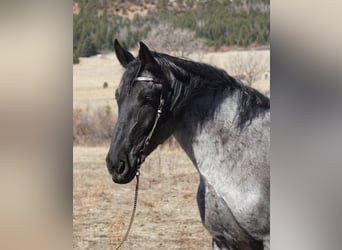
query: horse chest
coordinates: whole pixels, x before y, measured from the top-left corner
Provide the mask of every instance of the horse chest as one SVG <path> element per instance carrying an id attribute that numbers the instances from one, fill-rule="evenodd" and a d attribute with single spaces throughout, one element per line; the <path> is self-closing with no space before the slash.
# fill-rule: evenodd
<path id="1" fill-rule="evenodd" d="M 217 234 L 221 237 L 240 242 L 251 242 L 262 239 L 269 229 L 269 195 L 268 190 L 269 183 L 261 181 L 260 176 L 264 175 L 265 180 L 268 180 L 267 176 L 268 170 L 264 162 L 258 157 L 263 154 L 260 144 L 251 144 L 247 147 L 241 141 L 247 141 L 248 134 L 242 135 L 240 134 L 238 138 L 233 136 L 227 137 L 227 144 L 223 146 L 222 137 L 209 136 L 209 134 L 202 133 L 196 137 L 196 141 L 193 145 L 193 152 L 196 165 L 202 177 L 205 181 L 204 188 L 199 188 L 199 196 L 203 203 L 199 202 L 202 220 L 207 229 L 214 235 Z M 261 163 L 256 165 L 250 164 L 250 162 L 256 162 Z"/>

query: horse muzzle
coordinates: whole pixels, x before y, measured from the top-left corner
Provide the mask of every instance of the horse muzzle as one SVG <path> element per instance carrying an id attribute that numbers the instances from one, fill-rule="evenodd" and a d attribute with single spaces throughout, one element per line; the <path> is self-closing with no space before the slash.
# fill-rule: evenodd
<path id="1" fill-rule="evenodd" d="M 134 177 L 136 172 L 129 163 L 128 160 L 129 159 L 125 160 L 120 159 L 113 161 L 109 155 L 107 155 L 106 160 L 108 170 L 112 177 L 113 182 L 120 184 L 126 184 L 130 182 Z"/>

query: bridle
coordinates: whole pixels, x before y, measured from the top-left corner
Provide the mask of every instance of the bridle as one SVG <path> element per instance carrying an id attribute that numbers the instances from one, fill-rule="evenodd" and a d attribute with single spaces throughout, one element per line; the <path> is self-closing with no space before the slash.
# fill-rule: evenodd
<path id="1" fill-rule="evenodd" d="M 160 100 L 156 115 L 154 123 L 152 128 L 145 140 L 142 150 L 141 149 L 138 158 L 138 164 L 137 173 L 139 172 L 140 168 L 146 157 L 145 152 L 146 149 L 156 128 L 158 122 L 163 111 L 164 102 L 165 102 L 163 95 L 163 91 L 162 91 L 160 96 Z M 133 80 L 136 81 L 144 81 L 158 83 L 162 84 L 162 81 L 154 79 L 150 77 L 137 77 Z"/>
<path id="2" fill-rule="evenodd" d="M 144 161 L 145 161 L 146 155 L 146 149 L 148 146 L 152 136 L 155 130 L 162 113 L 165 101 L 163 95 L 163 91 L 162 89 L 160 96 L 160 100 L 155 119 L 153 126 L 151 130 L 146 138 L 144 142 L 143 148 L 140 150 L 137 163 L 138 163 L 137 169 L 136 172 L 136 180 L 137 178 L 136 184 L 134 200 L 132 213 L 129 225 L 127 230 L 122 240 L 118 246 L 117 245 L 116 250 L 120 249 L 120 248 L 127 238 L 134 220 L 135 213 L 137 205 L 138 193 L 139 188 L 139 184 L 140 168 Z M 134 81 L 144 81 L 162 84 L 163 82 L 160 80 L 154 79 L 150 77 L 145 77 L 141 76 L 135 78 Z"/>

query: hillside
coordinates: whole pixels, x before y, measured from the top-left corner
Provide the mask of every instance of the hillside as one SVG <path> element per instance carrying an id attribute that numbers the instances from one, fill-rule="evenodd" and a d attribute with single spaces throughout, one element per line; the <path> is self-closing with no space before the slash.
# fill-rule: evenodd
<path id="1" fill-rule="evenodd" d="M 144 16 L 156 9 L 164 8 L 171 12 L 180 13 L 199 8 L 203 4 L 208 4 L 209 0 L 176 0 L 166 0 L 162 1 L 154 0 L 132 0 L 120 1 L 114 0 L 110 1 L 86 1 L 90 4 L 95 7 L 99 16 L 106 12 L 111 14 L 116 15 L 132 20 L 135 15 L 139 15 Z M 269 11 L 270 7 L 270 2 L 263 0 L 243 0 L 245 1 L 237 0 L 239 1 L 230 0 L 226 1 L 222 0 L 216 1 L 210 1 L 218 5 L 227 5 L 232 7 L 240 11 L 251 9 L 258 9 L 261 11 L 265 12 Z M 85 1 L 73 1 L 73 14 L 80 14 L 80 4 Z"/>
<path id="2" fill-rule="evenodd" d="M 78 63 L 78 57 L 83 56 L 87 57 L 105 50 L 112 51 L 114 38 L 118 38 L 125 47 L 132 48 L 141 40 L 146 40 L 154 32 L 164 32 L 159 40 L 166 40 L 170 44 L 181 46 L 184 42 L 177 43 L 185 36 L 191 36 L 190 41 L 202 44 L 196 49 L 207 50 L 211 48 L 218 49 L 224 46 L 251 47 L 269 45 L 270 17 L 269 0 L 224 0 L 216 1 L 182 0 L 170 1 L 166 0 L 122 1 L 114 1 L 104 0 L 100 1 L 88 0 L 74 1 L 73 7 L 74 19 L 74 63 Z M 178 35 L 169 38 L 170 33 Z M 189 54 L 195 48 L 189 47 Z M 165 32 L 170 26 L 172 30 Z"/>
<path id="3" fill-rule="evenodd" d="M 122 17 L 131 20 L 133 19 L 135 15 L 145 16 L 147 15 L 149 11 L 153 11 L 155 9 L 157 1 L 109 1 L 108 0 L 106 4 L 101 4 L 101 2 L 97 1 L 93 4 L 96 6 L 98 16 L 102 16 L 105 10 L 107 14 L 110 14 Z M 73 6 L 73 14 L 79 15 L 81 7 L 80 6 L 80 2 L 82 1 L 74 1 Z"/>

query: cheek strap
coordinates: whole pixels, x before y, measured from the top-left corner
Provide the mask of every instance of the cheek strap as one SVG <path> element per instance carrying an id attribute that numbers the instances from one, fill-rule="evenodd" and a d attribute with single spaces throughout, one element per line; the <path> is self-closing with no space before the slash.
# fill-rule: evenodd
<path id="1" fill-rule="evenodd" d="M 142 149 L 138 158 L 138 171 L 137 171 L 138 173 L 141 165 L 144 161 L 146 157 L 145 152 L 146 149 L 149 144 L 151 138 L 156 128 L 158 122 L 162 113 L 164 102 L 163 94 L 161 94 L 160 97 L 160 102 L 158 108 L 153 126 L 151 130 L 145 140 L 144 145 Z"/>

